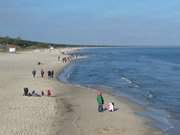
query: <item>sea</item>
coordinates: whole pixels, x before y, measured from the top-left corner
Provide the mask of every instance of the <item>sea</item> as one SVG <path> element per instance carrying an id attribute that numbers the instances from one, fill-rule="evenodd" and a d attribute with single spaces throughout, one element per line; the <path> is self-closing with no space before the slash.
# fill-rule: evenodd
<path id="1" fill-rule="evenodd" d="M 135 47 L 120 47 L 112 48 L 106 47 L 108 48 L 85 48 L 71 54 L 73 56 L 87 56 L 86 58 L 80 59 L 74 61 L 59 75 L 59 79 L 64 82 L 85 87 L 96 88 L 100 88 L 106 90 L 113 93 L 113 95 L 126 97 L 130 100 L 137 103 L 144 108 L 144 112 L 139 113 L 141 116 L 150 118 L 153 122 L 150 126 L 161 129 L 165 134 L 170 135 L 180 135 L 180 48 L 176 47 L 151 48 Z"/>

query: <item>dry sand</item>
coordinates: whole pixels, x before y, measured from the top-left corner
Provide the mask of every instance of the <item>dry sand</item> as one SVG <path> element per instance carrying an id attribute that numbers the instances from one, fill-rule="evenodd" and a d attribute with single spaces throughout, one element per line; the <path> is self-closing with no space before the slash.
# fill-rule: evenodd
<path id="1" fill-rule="evenodd" d="M 56 74 L 64 68 L 67 65 L 57 61 L 57 58 L 61 51 L 59 50 L 54 50 L 50 52 L 47 50 L 38 50 L 32 51 L 21 52 L 17 54 L 0 53 L 0 125 L 0 135 L 158 135 L 162 134 L 159 130 L 151 128 L 147 123 L 149 122 L 147 119 L 140 117 L 135 114 L 140 109 L 128 101 L 123 99 L 118 100 L 113 96 L 104 93 L 105 102 L 114 101 L 118 110 L 111 113 L 109 112 L 97 113 L 96 91 L 90 89 L 64 84 L 55 79 L 48 79 L 46 75 L 43 80 L 40 76 L 40 69 L 42 68 L 46 71 L 49 69 L 55 69 Z M 35 90 L 41 94 L 41 89 L 45 91 L 49 88 L 52 88 L 55 97 L 27 97 L 23 96 L 23 87 L 27 87 L 31 90 Z M 38 71 L 38 75 L 34 80 L 31 73 L 33 68 Z M 44 64 L 38 66 L 37 64 L 38 60 Z"/>

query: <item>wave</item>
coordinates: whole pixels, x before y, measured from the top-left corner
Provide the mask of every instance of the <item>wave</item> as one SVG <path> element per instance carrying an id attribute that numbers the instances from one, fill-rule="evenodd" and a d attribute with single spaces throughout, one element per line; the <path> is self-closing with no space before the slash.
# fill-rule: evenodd
<path id="1" fill-rule="evenodd" d="M 180 71 L 180 63 L 174 62 L 175 60 L 170 61 L 170 58 L 176 59 L 178 57 L 170 57 L 168 49 L 167 55 L 169 56 L 162 58 L 161 51 L 158 51 L 158 58 L 154 50 L 145 50 L 145 53 L 138 50 L 129 50 L 131 51 L 121 49 L 121 50 L 104 50 L 103 51 L 93 50 L 86 50 L 81 53 L 79 59 L 84 58 L 88 60 L 81 60 L 73 65 L 71 63 L 60 76 L 60 80 L 64 81 L 65 83 L 69 83 L 74 84 L 85 87 L 98 89 L 107 90 L 111 92 L 117 96 L 123 96 L 127 97 L 131 100 L 143 106 L 147 112 L 146 116 L 153 118 L 156 122 L 157 126 L 156 127 L 160 128 L 164 131 L 169 133 L 172 135 L 178 135 L 178 131 L 176 134 L 170 132 L 171 128 L 174 132 L 175 129 L 179 130 L 180 124 L 174 124 L 174 120 L 172 123 L 172 119 L 175 120 L 174 115 L 177 116 L 177 120 L 179 123 L 179 115 L 177 114 L 179 111 L 179 97 L 177 93 L 179 90 L 179 85 L 178 83 Z M 168 112 L 171 118 L 165 113 L 158 109 L 159 108 Z M 156 108 L 156 110 L 148 109 L 149 107 Z M 104 66 L 107 62 L 111 61 L 108 65 Z M 133 51 L 134 55 L 128 55 L 133 53 Z M 88 58 L 87 59 L 86 54 L 88 54 Z"/>
<path id="2" fill-rule="evenodd" d="M 120 78 L 123 80 L 124 80 L 130 84 L 132 84 L 132 81 L 127 78 L 123 77 Z"/>
<path id="3" fill-rule="evenodd" d="M 72 71 L 73 67 L 73 64 L 68 65 L 66 68 L 65 67 L 61 73 L 58 77 L 58 79 L 65 83 L 69 83 L 69 77 L 70 79 L 72 72 L 73 74 L 73 69 Z"/>
<path id="4" fill-rule="evenodd" d="M 125 81 L 129 84 L 128 87 L 139 88 L 139 85 L 137 84 L 133 81 L 125 77 L 121 77 L 121 79 Z"/>

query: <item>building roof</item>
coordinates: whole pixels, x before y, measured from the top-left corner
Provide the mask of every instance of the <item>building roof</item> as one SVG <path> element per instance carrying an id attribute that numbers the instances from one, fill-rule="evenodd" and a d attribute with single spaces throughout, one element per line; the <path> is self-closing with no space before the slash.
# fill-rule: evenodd
<path id="1" fill-rule="evenodd" d="M 12 44 L 8 44 L 7 47 L 10 48 L 16 48 L 17 46 Z"/>

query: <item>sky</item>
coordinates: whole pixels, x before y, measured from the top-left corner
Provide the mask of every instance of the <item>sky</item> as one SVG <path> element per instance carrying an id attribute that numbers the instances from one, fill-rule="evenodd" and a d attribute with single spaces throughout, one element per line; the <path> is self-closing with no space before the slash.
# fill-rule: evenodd
<path id="1" fill-rule="evenodd" d="M 154 46 L 180 46 L 180 0 L 50 0 L 0 0 L 0 36 L 20 37 L 24 39 L 47 42 L 60 43 L 88 45 L 111 45 Z"/>

